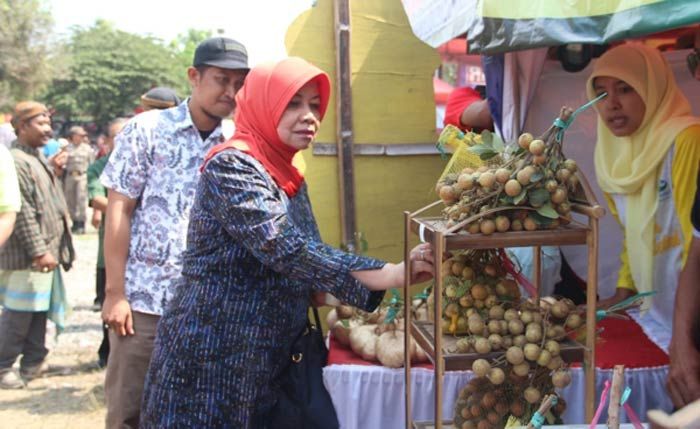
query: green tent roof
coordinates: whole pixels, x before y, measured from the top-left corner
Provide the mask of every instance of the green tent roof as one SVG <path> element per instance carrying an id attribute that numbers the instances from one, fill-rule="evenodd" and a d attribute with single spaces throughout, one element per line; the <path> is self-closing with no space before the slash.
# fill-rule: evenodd
<path id="1" fill-rule="evenodd" d="M 572 43 L 583 43 L 600 44 L 622 39 L 639 36 L 700 22 L 700 2 L 696 0 L 584 0 L 571 1 L 551 0 L 524 1 L 516 0 L 402 0 L 414 33 L 425 42 L 435 47 L 466 32 L 470 53 L 493 53 Z"/>

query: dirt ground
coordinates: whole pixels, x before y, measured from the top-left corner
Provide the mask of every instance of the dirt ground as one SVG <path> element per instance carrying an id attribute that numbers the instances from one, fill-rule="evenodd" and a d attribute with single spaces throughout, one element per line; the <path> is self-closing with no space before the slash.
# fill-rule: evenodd
<path id="1" fill-rule="evenodd" d="M 0 428 L 19 428 L 24 429 L 47 428 L 93 429 L 103 427 L 105 412 L 103 383 L 105 372 L 97 367 L 97 350 L 101 341 L 101 328 L 100 313 L 91 309 L 95 294 L 95 267 L 97 243 L 97 233 L 90 229 L 87 234 L 73 237 L 78 259 L 72 269 L 64 275 L 69 300 L 73 308 L 72 314 L 68 317 L 65 331 L 56 339 L 54 325 L 49 321 L 47 332 L 46 343 L 50 350 L 48 361 L 52 371 L 50 375 L 31 381 L 24 390 L 0 390 Z"/>

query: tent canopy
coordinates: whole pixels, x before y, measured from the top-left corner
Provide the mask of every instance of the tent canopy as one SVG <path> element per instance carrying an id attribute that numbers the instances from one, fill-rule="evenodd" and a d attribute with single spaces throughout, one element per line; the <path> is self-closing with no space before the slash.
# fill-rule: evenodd
<path id="1" fill-rule="evenodd" d="M 519 2 L 496 0 L 401 0 L 412 28 L 417 37 L 435 48 L 461 34 L 467 34 L 469 52 L 486 54 L 574 43 L 602 44 L 622 39 L 640 36 L 700 22 L 700 8 L 695 0 L 574 0 L 570 1 L 552 0 L 541 0 L 537 2 Z"/>

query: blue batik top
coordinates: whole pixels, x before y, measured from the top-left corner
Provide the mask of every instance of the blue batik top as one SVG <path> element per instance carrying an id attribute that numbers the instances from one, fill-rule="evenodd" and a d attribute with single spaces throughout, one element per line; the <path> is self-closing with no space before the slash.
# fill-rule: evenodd
<path id="1" fill-rule="evenodd" d="M 276 401 L 274 381 L 287 361 L 291 344 L 305 325 L 310 296 L 315 291 L 329 292 L 344 302 L 372 311 L 382 299 L 384 292 L 371 292 L 351 276 L 351 272 L 382 268 L 384 262 L 343 252 L 321 242 L 305 186 L 293 198 L 288 198 L 257 160 L 237 149 L 224 150 L 208 162 L 199 182 L 190 220 L 187 248 L 184 259 L 183 283 L 159 324 L 155 348 L 146 382 L 142 414 L 142 427 L 218 427 L 249 428 L 254 415 L 264 414 Z"/>

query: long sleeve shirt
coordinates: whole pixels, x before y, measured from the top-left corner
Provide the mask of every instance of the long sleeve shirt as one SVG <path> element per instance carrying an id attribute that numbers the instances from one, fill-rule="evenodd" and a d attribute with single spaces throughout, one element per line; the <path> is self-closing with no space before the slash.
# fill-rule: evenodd
<path id="1" fill-rule="evenodd" d="M 73 250 L 70 232 L 67 228 L 68 216 L 66 205 L 60 183 L 53 173 L 39 149 L 30 147 L 18 141 L 11 150 L 14 159 L 21 196 L 21 208 L 17 215 L 13 232 L 4 246 L 0 250 L 0 269 L 9 270 L 21 270 L 30 269 L 33 259 L 48 252 L 52 254 L 65 268 L 69 268 L 73 258 Z"/>
<path id="2" fill-rule="evenodd" d="M 242 429 L 255 427 L 254 416 L 264 412 L 276 402 L 275 380 L 288 360 L 291 344 L 306 324 L 309 301 L 313 291 L 328 291 L 343 301 L 368 310 L 374 309 L 382 299 L 384 292 L 371 292 L 350 274 L 354 271 L 380 269 L 384 262 L 343 252 L 322 242 L 314 219 L 305 184 L 291 199 L 280 189 L 257 160 L 237 150 L 226 150 L 211 159 L 202 174 L 191 215 L 183 272 L 184 281 L 160 322 L 143 400 L 142 428 L 176 427 L 233 427 Z"/>

